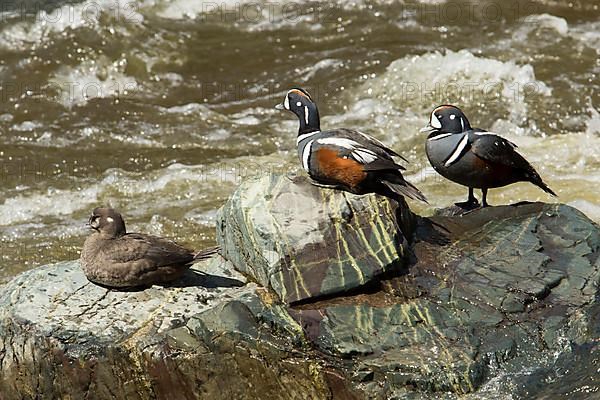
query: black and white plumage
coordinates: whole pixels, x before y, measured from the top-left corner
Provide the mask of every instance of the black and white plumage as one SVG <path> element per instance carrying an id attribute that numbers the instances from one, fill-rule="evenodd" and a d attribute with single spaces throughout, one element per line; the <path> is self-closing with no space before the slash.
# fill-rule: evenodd
<path id="1" fill-rule="evenodd" d="M 122 216 L 112 208 L 105 208 L 99 207 L 94 210 L 88 222 L 89 227 L 95 231 L 86 239 L 81 253 L 80 262 L 82 268 L 88 279 L 93 282 L 108 287 L 125 288 L 141 286 L 167 282 L 178 278 L 195 262 L 208 258 L 217 252 L 219 248 L 212 248 L 198 252 L 193 251 L 165 238 L 139 233 L 127 233 Z"/>
<path id="2" fill-rule="evenodd" d="M 276 107 L 290 111 L 297 116 L 300 124 L 297 139 L 298 156 L 304 169 L 317 184 L 344 190 L 357 194 L 376 193 L 395 199 L 402 196 L 426 202 L 425 196 L 413 185 L 405 180 L 401 173 L 405 168 L 395 162 L 393 156 L 405 159 L 378 140 L 359 131 L 344 128 L 321 131 L 319 113 L 316 105 L 305 89 L 293 88 L 287 92 L 283 102 Z"/>
<path id="3" fill-rule="evenodd" d="M 429 133 L 426 144 L 426 154 L 431 164 L 436 171 L 446 178 L 469 188 L 469 196 L 466 202 L 456 205 L 471 207 L 478 205 L 477 200 L 474 196 L 473 189 L 478 188 L 482 190 L 482 206 L 487 207 L 487 192 L 489 188 L 501 187 L 521 181 L 531 182 L 549 194 L 557 196 L 543 181 L 535 169 L 516 151 L 517 145 L 494 133 L 472 127 L 463 112 L 457 107 L 450 105 L 443 105 L 434 109 L 430 116 L 429 124 L 420 131 Z"/>

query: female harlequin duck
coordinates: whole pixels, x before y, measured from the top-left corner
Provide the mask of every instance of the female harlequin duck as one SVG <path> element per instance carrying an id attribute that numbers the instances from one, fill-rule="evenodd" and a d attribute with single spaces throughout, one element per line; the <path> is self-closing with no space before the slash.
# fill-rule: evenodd
<path id="1" fill-rule="evenodd" d="M 517 146 L 511 142 L 493 133 L 471 127 L 469 121 L 460 109 L 451 105 L 443 105 L 434 109 L 430 116 L 429 124 L 420 131 L 429 133 L 426 144 L 426 154 L 431 164 L 436 171 L 446 178 L 469 188 L 469 193 L 467 202 L 455 203 L 460 207 L 471 208 L 478 206 L 478 202 L 473 193 L 473 188 L 480 188 L 482 192 L 482 207 L 489 206 L 486 199 L 488 189 L 505 186 L 520 181 L 525 181 L 533 183 L 549 194 L 557 196 L 543 181 L 534 168 L 515 150 Z"/>
<path id="2" fill-rule="evenodd" d="M 95 231 L 86 239 L 81 253 L 80 264 L 89 281 L 108 287 L 124 288 L 142 286 L 170 281 L 178 278 L 195 262 L 209 257 L 217 252 L 218 248 L 212 248 L 198 252 L 194 252 L 164 238 L 138 233 L 126 233 L 125 224 L 120 214 L 111 208 L 95 208 L 89 220 L 88 226 Z"/>
<path id="3" fill-rule="evenodd" d="M 396 156 L 405 159 L 376 139 L 358 131 L 347 129 L 340 129 L 321 131 L 318 109 L 311 97 L 304 89 L 292 88 L 286 95 L 282 104 L 275 107 L 291 111 L 298 117 L 300 124 L 297 140 L 298 154 L 303 167 L 309 175 L 318 185 L 340 189 L 357 194 L 376 193 L 395 199 L 405 196 L 426 202 L 425 196 L 413 185 L 405 180 L 400 171 L 406 169 L 395 163 L 392 157 Z"/>

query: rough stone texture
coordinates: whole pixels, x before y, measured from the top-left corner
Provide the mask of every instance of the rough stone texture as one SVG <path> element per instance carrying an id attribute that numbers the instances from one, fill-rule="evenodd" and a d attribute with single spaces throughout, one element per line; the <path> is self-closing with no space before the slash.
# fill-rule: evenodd
<path id="1" fill-rule="evenodd" d="M 196 266 L 207 274 L 190 273 L 170 287 L 153 287 L 139 292 L 113 292 L 88 283 L 74 261 L 27 271 L 0 289 L 0 399 L 113 399 L 459 399 L 552 398 L 587 399 L 599 397 L 598 362 L 600 327 L 600 228 L 575 209 L 564 205 L 535 203 L 476 210 L 464 215 L 420 218 L 403 265 L 353 290 L 312 298 L 291 306 L 275 292 L 251 282 L 233 270 L 233 264 L 220 258 Z M 281 227 L 256 222 L 245 226 L 266 229 L 245 242 L 274 237 Z M 259 202 L 247 207 L 263 208 L 262 215 L 247 209 L 244 215 L 267 216 L 269 209 Z M 314 225 L 303 213 L 293 218 Z M 245 248 L 235 260 L 249 260 Z M 318 213 L 309 215 L 320 222 L 324 220 Z M 269 190 L 280 194 L 281 188 L 274 185 Z M 235 249 L 229 248 L 226 253 L 235 258 Z"/>
<path id="2" fill-rule="evenodd" d="M 269 327 L 276 319 L 279 329 L 286 330 L 290 322 L 280 306 L 272 305 L 267 310 L 260 296 L 270 297 L 254 283 L 244 284 L 245 280 L 221 259 L 198 265 L 205 271 L 212 271 L 210 275 L 198 274 L 193 270 L 171 287 L 154 287 L 138 292 L 112 292 L 88 282 L 75 261 L 51 265 L 23 273 L 7 285 L 0 296 L 0 396 L 1 400 L 18 399 L 241 399 L 282 399 L 325 398 L 330 397 L 326 373 L 292 346 L 293 342 L 299 343 L 301 331 L 292 321 L 292 331 L 285 335 L 278 335 Z"/>
<path id="3" fill-rule="evenodd" d="M 285 302 L 290 303 L 327 295 L 334 295 L 366 284 L 387 271 L 398 269 L 404 264 L 403 256 L 407 243 L 395 221 L 397 203 L 375 195 L 359 196 L 340 191 L 316 187 L 310 183 L 306 177 L 292 177 L 273 175 L 265 175 L 256 180 L 248 180 L 241 185 L 222 208 L 217 219 L 217 240 L 226 258 L 233 262 L 237 269 L 251 276 L 259 283 L 274 290 Z"/>
<path id="4" fill-rule="evenodd" d="M 569 351 L 569 345 L 592 346 L 598 341 L 598 304 L 600 230 L 582 214 L 569 206 L 534 203 L 478 210 L 463 216 L 432 218 L 438 226 L 423 221 L 417 232 L 417 242 L 414 246 L 415 259 L 404 275 L 382 282 L 381 287 L 368 293 L 304 305 L 291 313 L 305 328 L 317 348 L 336 357 L 352 360 L 352 375 L 362 382 L 359 386 L 369 391 L 373 385 L 384 385 L 383 393 L 391 396 L 409 386 L 423 391 L 465 393 L 473 392 L 502 369 L 524 370 L 545 366 L 558 354 Z M 587 367 L 597 369 L 588 357 Z M 596 390 L 600 389 L 596 378 Z"/>

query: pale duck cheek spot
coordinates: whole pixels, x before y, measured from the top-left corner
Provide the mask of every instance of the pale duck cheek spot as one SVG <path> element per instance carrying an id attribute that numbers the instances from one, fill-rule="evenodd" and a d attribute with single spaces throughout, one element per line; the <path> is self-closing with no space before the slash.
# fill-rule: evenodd
<path id="1" fill-rule="evenodd" d="M 289 98 L 289 94 L 287 94 L 284 100 L 284 107 L 286 110 L 290 110 Z"/>
<path id="2" fill-rule="evenodd" d="M 442 125 L 435 113 L 432 113 L 431 118 L 431 126 L 437 129 L 439 129 L 443 126 Z"/>

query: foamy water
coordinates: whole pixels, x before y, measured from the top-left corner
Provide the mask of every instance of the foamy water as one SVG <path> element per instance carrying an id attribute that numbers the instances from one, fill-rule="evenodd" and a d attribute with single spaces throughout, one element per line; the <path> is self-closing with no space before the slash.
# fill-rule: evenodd
<path id="1" fill-rule="evenodd" d="M 434 105 L 453 102 L 463 108 L 474 126 L 493 130 L 515 142 L 559 196 L 558 200 L 525 183 L 490 191 L 491 205 L 527 200 L 561 201 L 579 208 L 596 221 L 600 221 L 600 110 L 598 52 L 600 40 L 598 17 L 589 9 L 563 6 L 533 7 L 522 13 L 503 7 L 501 17 L 493 18 L 478 9 L 450 18 L 446 1 L 424 1 L 407 4 L 385 1 L 300 3 L 259 1 L 210 3 L 193 0 L 103 1 L 55 4 L 24 10 L 18 7 L 0 10 L 1 95 L 0 110 L 0 158 L 2 162 L 0 229 L 3 251 L 0 261 L 0 280 L 42 263 L 75 258 L 86 235 L 84 224 L 92 208 L 106 203 L 121 208 L 130 229 L 166 235 L 194 248 L 213 244 L 215 212 L 242 179 L 265 172 L 301 173 L 294 148 L 297 123 L 290 115 L 272 109 L 290 86 L 306 86 L 319 103 L 323 127 L 354 127 L 380 138 L 409 159 L 406 176 L 429 197 L 432 206 L 411 205 L 424 214 L 465 198 L 467 190 L 436 175 L 425 159 L 423 135 L 419 133 Z"/>

